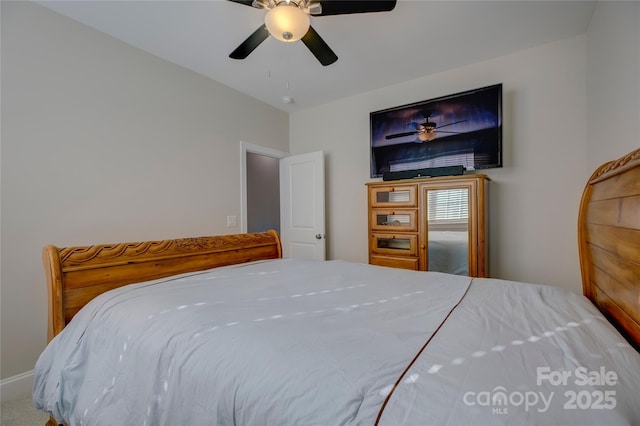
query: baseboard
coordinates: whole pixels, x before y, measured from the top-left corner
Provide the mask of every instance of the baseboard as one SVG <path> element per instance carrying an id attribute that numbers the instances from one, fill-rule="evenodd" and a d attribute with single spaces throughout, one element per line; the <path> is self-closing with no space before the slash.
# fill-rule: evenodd
<path id="1" fill-rule="evenodd" d="M 32 393 L 34 378 L 34 371 L 33 370 L 1 380 L 0 381 L 0 397 L 2 402 L 13 400 L 26 396 Z"/>

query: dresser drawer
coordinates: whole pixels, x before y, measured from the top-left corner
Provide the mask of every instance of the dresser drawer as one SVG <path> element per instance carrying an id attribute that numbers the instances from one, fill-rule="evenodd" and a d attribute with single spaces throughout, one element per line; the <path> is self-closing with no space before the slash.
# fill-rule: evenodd
<path id="1" fill-rule="evenodd" d="M 385 208 L 404 207 L 417 207 L 417 186 L 381 186 L 379 187 L 373 187 L 369 188 L 369 198 L 371 207 L 381 207 Z"/>
<path id="2" fill-rule="evenodd" d="M 382 266 L 405 269 L 414 270 L 419 270 L 419 263 L 417 258 L 403 258 L 380 256 L 371 256 L 370 264 L 375 265 Z"/>
<path id="3" fill-rule="evenodd" d="M 398 256 L 417 256 L 417 234 L 394 234 L 372 233 L 371 236 L 371 252 L 378 254 Z"/>
<path id="4" fill-rule="evenodd" d="M 395 210 L 383 209 L 372 209 L 370 212 L 370 220 L 371 230 L 387 232 L 417 232 L 417 210 L 413 209 L 399 209 Z"/>

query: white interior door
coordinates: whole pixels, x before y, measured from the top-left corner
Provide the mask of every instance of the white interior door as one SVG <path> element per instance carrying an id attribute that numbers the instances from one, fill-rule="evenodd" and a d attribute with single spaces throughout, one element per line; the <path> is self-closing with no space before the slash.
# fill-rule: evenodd
<path id="1" fill-rule="evenodd" d="M 280 160 L 280 195 L 281 235 L 283 250 L 283 257 L 288 258 L 292 257 L 321 260 L 326 260 L 325 212 L 324 185 L 324 156 L 322 150 L 317 152 L 287 157 Z"/>

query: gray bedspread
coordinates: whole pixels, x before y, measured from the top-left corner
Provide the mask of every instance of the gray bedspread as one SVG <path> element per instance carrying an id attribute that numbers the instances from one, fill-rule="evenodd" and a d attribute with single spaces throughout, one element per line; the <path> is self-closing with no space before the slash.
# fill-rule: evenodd
<path id="1" fill-rule="evenodd" d="M 639 424 L 640 357 L 584 298 L 555 288 L 465 277 L 431 272 L 417 272 L 337 261 L 321 262 L 285 259 L 234 266 L 124 287 L 101 295 L 88 304 L 47 347 L 35 365 L 34 406 L 71 425 L 313 425 L 374 424 L 378 420 L 385 425 L 532 424 L 589 424 Z M 580 368 L 616 373 L 616 384 L 575 385 Z M 518 392 L 528 399 L 531 391 L 546 399 L 554 392 L 545 412 L 538 409 L 544 405 L 517 404 Z M 590 393 L 576 394 L 577 409 L 564 408 L 568 388 Z M 496 396 L 504 386 L 507 404 L 484 404 L 486 394 Z M 568 370 L 569 384 L 550 384 L 548 378 Z M 592 403 L 601 391 L 606 408 L 596 409 Z"/>

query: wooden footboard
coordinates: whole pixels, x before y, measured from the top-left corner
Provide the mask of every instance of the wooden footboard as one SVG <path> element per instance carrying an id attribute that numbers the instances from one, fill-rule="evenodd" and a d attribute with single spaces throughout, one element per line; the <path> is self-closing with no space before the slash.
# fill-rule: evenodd
<path id="1" fill-rule="evenodd" d="M 122 243 L 60 248 L 50 245 L 43 248 L 43 261 L 46 275 L 48 292 L 48 341 L 57 335 L 82 307 L 95 297 L 109 290 L 133 283 L 161 278 L 182 273 L 204 270 L 216 267 L 261 260 L 282 258 L 282 251 L 279 236 L 274 230 L 262 233 L 240 234 L 155 241 Z"/>
<path id="2" fill-rule="evenodd" d="M 583 284 L 583 292 L 637 348 L 640 348 L 640 148 L 619 159 L 604 164 L 594 172 L 586 186 L 581 200 L 578 229 L 580 260 Z"/>

